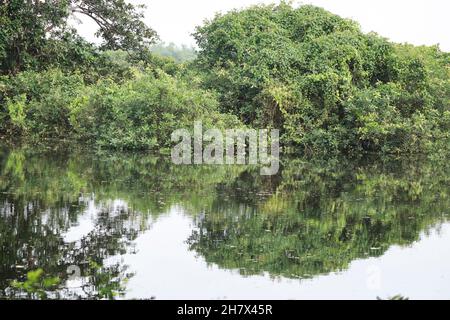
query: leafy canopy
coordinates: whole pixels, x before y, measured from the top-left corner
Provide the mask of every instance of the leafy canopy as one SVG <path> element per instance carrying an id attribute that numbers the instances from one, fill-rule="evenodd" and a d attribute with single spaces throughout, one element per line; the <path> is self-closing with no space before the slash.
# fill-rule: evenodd
<path id="1" fill-rule="evenodd" d="M 15 73 L 30 68 L 38 69 L 49 64 L 78 64 L 85 63 L 93 53 L 93 47 L 77 35 L 76 31 L 68 24 L 69 18 L 79 15 L 91 18 L 98 26 L 97 36 L 103 39 L 101 49 L 108 49 L 139 50 L 152 43 L 157 39 L 156 32 L 144 24 L 142 10 L 143 6 L 135 6 L 122 0 L 48 0 L 44 1 L 36 0 L 27 1 L 17 0 L 6 0 L 0 2 L 0 70 L 1 74 Z"/>
<path id="2" fill-rule="evenodd" d="M 448 113 L 450 109 L 450 79 L 449 75 L 450 55 L 441 51 L 436 47 L 425 48 L 393 44 L 375 34 L 364 34 L 355 22 L 340 17 L 320 8 L 308 5 L 295 8 L 282 2 L 280 5 L 256 6 L 240 11 L 235 10 L 216 17 L 197 29 L 195 34 L 200 50 L 196 64 L 205 74 L 205 87 L 219 91 L 222 111 L 236 113 L 245 123 L 257 126 L 272 126 L 282 129 L 284 144 L 313 153 L 345 151 L 421 152 L 427 149 L 435 140 L 448 139 Z"/>

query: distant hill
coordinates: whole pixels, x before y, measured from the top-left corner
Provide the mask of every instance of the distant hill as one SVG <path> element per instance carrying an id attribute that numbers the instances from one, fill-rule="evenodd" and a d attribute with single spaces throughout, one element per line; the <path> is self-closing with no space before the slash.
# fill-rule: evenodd
<path id="1" fill-rule="evenodd" d="M 196 51 L 193 47 L 189 47 L 185 45 L 179 46 L 173 43 L 167 44 L 163 42 L 151 46 L 151 51 L 156 54 L 161 56 L 170 57 L 178 62 L 182 62 L 191 61 L 195 59 L 197 55 Z"/>

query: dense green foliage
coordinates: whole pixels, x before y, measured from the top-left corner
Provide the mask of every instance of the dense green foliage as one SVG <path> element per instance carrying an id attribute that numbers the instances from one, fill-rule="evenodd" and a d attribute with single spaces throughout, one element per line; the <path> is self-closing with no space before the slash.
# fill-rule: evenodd
<path id="1" fill-rule="evenodd" d="M 356 259 L 383 254 L 392 244 L 407 245 L 450 214 L 449 165 L 443 150 L 450 146 L 450 55 L 436 47 L 417 47 L 405 44 L 395 44 L 375 34 L 364 34 L 355 22 L 341 18 L 322 9 L 307 5 L 295 8 L 287 4 L 253 7 L 220 15 L 197 29 L 198 53 L 190 48 L 155 43 L 157 34 L 143 23 L 141 9 L 122 0 L 98 0 L 34 1 L 0 0 L 0 137 L 13 143 L 26 142 L 19 149 L 0 148 L 0 298 L 113 298 L 124 293 L 127 280 L 133 276 L 122 262 L 107 263 L 108 259 L 133 252 L 132 242 L 150 227 L 150 223 L 177 206 L 196 226 L 186 243 L 209 263 L 249 275 L 267 273 L 273 276 L 303 278 L 345 269 Z M 167 159 L 135 153 L 124 155 L 104 149 L 163 150 L 171 147 L 171 132 L 183 128 L 192 130 L 194 121 L 202 120 L 204 128 L 264 127 L 281 129 L 284 150 L 314 154 L 332 153 L 330 159 L 283 159 L 279 174 L 265 178 L 251 166 L 175 166 Z M 67 23 L 73 15 L 85 14 L 97 23 L 103 43 L 97 46 L 82 39 Z M 353 161 L 336 153 L 425 153 L 433 150 L 432 157 L 397 160 L 382 158 Z M 96 209 L 92 230 L 75 242 L 64 238 L 92 206 Z M 82 266 L 84 286 L 73 292 L 66 286 L 68 265 Z M 29 148 L 30 144 L 40 144 L 39 152 Z"/>
<path id="2" fill-rule="evenodd" d="M 76 67 L 86 63 L 90 64 L 92 57 L 95 53 L 93 46 L 87 43 L 79 37 L 69 23 L 69 18 L 75 15 L 82 15 L 91 19 L 98 25 L 97 35 L 103 39 L 101 49 L 107 49 L 142 50 L 146 45 L 154 42 L 157 38 L 156 33 L 142 22 L 143 15 L 141 11 L 142 6 L 134 6 L 122 0 L 70 0 L 66 1 L 52 0 L 41 1 L 37 0 L 24 1 L 20 0 L 0 1 L 0 74 L 16 73 L 20 71 L 31 69 L 41 70 L 49 65 L 66 66 Z"/>
<path id="3" fill-rule="evenodd" d="M 450 54 L 441 52 L 438 47 L 418 47 L 394 44 L 375 34 L 363 34 L 355 22 L 337 16 L 317 7 L 307 5 L 295 8 L 287 4 L 254 7 L 217 16 L 197 29 L 195 35 L 199 48 L 198 56 L 189 48 L 161 44 L 149 46 L 157 38 L 155 32 L 143 24 L 139 9 L 120 0 L 111 3 L 101 0 L 45 1 L 13 1 L 4 2 L 0 6 L 1 32 L 0 43 L 0 135 L 15 140 L 22 138 L 29 141 L 60 140 L 75 140 L 102 147 L 137 149 L 154 149 L 170 147 L 170 130 L 192 126 L 194 120 L 202 120 L 208 126 L 214 124 L 221 128 L 248 125 L 254 127 L 272 127 L 280 129 L 285 150 L 317 154 L 347 152 L 417 153 L 446 149 L 450 142 Z M 74 14 L 84 14 L 95 20 L 100 27 L 98 34 L 105 42 L 99 47 L 84 41 L 67 25 L 68 17 Z"/>
<path id="4" fill-rule="evenodd" d="M 236 114 L 246 123 L 256 126 L 271 126 L 283 129 L 283 143 L 312 152 L 358 151 L 415 152 L 424 151 L 438 139 L 448 139 L 450 103 L 450 54 L 441 52 L 437 47 L 425 48 L 393 44 L 375 34 L 363 34 L 355 22 L 341 18 L 322 9 L 311 6 L 302 6 L 295 10 L 289 5 L 283 3 L 278 6 L 258 6 L 217 16 L 205 25 L 197 29 L 196 38 L 200 47 L 198 66 L 207 73 L 205 86 L 219 91 L 222 109 Z"/>
<path id="5" fill-rule="evenodd" d="M 81 75 L 77 74 L 66 75 L 59 70 L 52 70 L 41 72 L 24 72 L 17 75 L 3 87 L 5 98 L 4 110 L 2 114 L 1 130 L 10 135 L 40 141 L 51 139 L 71 139 L 103 147 L 126 149 L 145 149 L 170 147 L 171 133 L 180 128 L 192 128 L 195 120 L 202 120 L 205 127 L 214 127 L 225 128 L 238 126 L 239 122 L 235 116 L 219 114 L 217 101 L 212 93 L 196 88 L 192 78 L 188 82 L 182 78 L 170 76 L 160 69 L 141 71 L 135 70 L 134 76 L 119 84 L 108 78 L 99 81 L 93 85 L 86 85 Z"/>

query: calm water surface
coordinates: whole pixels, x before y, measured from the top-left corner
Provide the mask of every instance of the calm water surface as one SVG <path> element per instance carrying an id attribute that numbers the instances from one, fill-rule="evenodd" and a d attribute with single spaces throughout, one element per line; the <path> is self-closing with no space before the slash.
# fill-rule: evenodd
<path id="1" fill-rule="evenodd" d="M 450 294 L 450 165 L 447 161 L 411 159 L 364 159 L 359 161 L 344 159 L 284 159 L 278 176 L 260 177 L 258 168 L 245 166 L 173 166 L 168 158 L 141 154 L 101 154 L 72 150 L 40 150 L 0 147 L 0 298 L 56 298 L 149 299 L 365 299 L 386 298 L 399 294 L 413 299 L 426 298 L 449 299 Z"/>

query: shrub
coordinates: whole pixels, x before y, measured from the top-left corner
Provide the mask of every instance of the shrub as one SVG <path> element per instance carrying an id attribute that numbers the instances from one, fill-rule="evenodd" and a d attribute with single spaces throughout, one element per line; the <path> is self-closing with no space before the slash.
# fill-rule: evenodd
<path id="1" fill-rule="evenodd" d="M 12 78 L 7 77 L 1 93 L 5 102 L 2 113 L 2 129 L 10 136 L 23 137 L 31 141 L 73 139 L 101 147 L 127 149 L 159 149 L 171 146 L 171 134 L 174 130 L 182 128 L 192 129 L 195 121 L 202 121 L 205 128 L 216 126 L 220 128 L 242 126 L 235 116 L 219 113 L 216 95 L 208 91 L 198 89 L 194 79 L 187 80 L 169 75 L 160 70 L 150 70 L 141 73 L 135 69 L 134 75 L 120 83 L 108 77 L 90 86 L 85 85 L 82 76 L 77 74 L 65 74 L 59 70 L 52 70 L 40 73 L 32 72 L 24 72 Z"/>
<path id="2" fill-rule="evenodd" d="M 150 73 L 139 73 L 133 79 L 121 84 L 116 84 L 109 81 L 104 81 L 90 88 L 87 95 L 77 98 L 71 105 L 70 121 L 79 139 L 93 140 L 98 146 L 125 149 L 137 149 L 164 148 L 171 146 L 171 134 L 174 130 L 182 128 L 193 128 L 194 121 L 202 121 L 205 127 L 224 127 L 240 125 L 235 116 L 220 114 L 218 110 L 218 103 L 214 95 L 210 92 L 198 89 L 193 84 L 170 76 L 160 71 L 156 77 Z"/>
<path id="3" fill-rule="evenodd" d="M 76 97 L 82 93 L 85 88 L 83 80 L 81 76 L 77 74 L 72 74 L 68 75 L 57 69 L 54 69 L 43 72 L 35 72 L 31 71 L 23 72 L 14 77 L 2 78 L 3 86 L 1 86 L 1 93 L 4 104 L 2 112 L 2 131 L 6 132 L 15 137 L 25 136 L 37 139 L 62 139 L 70 137 L 72 130 L 68 121 L 69 105 Z"/>

